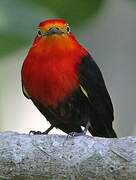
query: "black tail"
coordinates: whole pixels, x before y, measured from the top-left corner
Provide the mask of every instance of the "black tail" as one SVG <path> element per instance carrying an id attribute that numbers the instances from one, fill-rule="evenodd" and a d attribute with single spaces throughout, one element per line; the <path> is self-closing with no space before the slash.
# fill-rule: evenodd
<path id="1" fill-rule="evenodd" d="M 112 123 L 107 124 L 107 123 L 102 122 L 98 121 L 93 122 L 95 123 L 91 123 L 92 127 L 90 129 L 89 127 L 89 132 L 94 136 L 100 137 L 111 138 L 117 138 L 117 136 L 112 126 Z"/>

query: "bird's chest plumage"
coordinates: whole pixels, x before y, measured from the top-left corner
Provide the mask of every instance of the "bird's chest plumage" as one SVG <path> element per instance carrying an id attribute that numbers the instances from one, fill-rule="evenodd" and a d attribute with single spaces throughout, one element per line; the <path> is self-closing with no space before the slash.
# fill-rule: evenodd
<path id="1" fill-rule="evenodd" d="M 52 55 L 47 54 L 41 55 L 42 56 L 36 54 L 32 57 L 28 55 L 28 56 L 25 63 L 24 63 L 22 71 L 24 72 L 22 77 L 24 86 L 26 90 L 32 99 L 34 99 L 40 102 L 44 105 L 49 106 L 56 105 L 61 102 L 70 95 L 73 91 L 77 89 L 79 85 L 78 74 L 78 66 L 80 63 L 80 59 L 79 57 L 69 53 L 68 54 L 64 53 L 65 54 L 50 54 Z"/>

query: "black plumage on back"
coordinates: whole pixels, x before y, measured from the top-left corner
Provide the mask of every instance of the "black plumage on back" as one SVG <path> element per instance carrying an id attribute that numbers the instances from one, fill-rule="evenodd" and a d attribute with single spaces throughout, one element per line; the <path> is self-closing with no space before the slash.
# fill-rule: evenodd
<path id="1" fill-rule="evenodd" d="M 90 106 L 90 112 L 91 110 L 93 114 L 93 118 L 89 121 L 91 121 L 92 129 L 91 133 L 95 136 L 110 137 L 116 137 L 116 134 L 112 127 L 112 123 L 114 119 L 113 108 L 112 102 L 104 82 L 102 74 L 99 68 L 95 62 L 89 54 L 87 55 L 89 56 L 84 57 L 80 66 L 79 74 L 80 78 L 80 82 L 83 87 L 86 91 L 88 95 L 88 99 Z"/>

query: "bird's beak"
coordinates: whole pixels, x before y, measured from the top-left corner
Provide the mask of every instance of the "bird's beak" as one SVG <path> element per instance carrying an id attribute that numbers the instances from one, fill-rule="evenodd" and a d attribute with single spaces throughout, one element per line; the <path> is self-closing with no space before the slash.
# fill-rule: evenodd
<path id="1" fill-rule="evenodd" d="M 56 27 L 53 27 L 49 29 L 47 33 L 47 35 L 60 34 L 64 33 L 60 30 L 60 29 Z"/>

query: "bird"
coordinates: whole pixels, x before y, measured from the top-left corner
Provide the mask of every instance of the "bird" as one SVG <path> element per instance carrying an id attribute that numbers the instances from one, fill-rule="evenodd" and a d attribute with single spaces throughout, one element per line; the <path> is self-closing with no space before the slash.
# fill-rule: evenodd
<path id="1" fill-rule="evenodd" d="M 37 28 L 37 34 L 27 55 L 23 62 L 21 72 L 22 90 L 25 97 L 30 99 L 47 120 L 51 124 L 49 128 L 43 132 L 30 130 L 30 133 L 37 134 L 48 134 L 54 127 L 59 129 L 71 136 L 85 135 L 87 131 L 93 136 L 109 138 L 116 138 L 117 136 L 113 128 L 114 113 L 113 106 L 111 99 L 105 84 L 103 76 L 98 66 L 86 48 L 80 44 L 73 34 L 67 21 L 63 19 L 58 18 L 54 19 L 47 19 L 41 22 L 40 23 Z"/>

